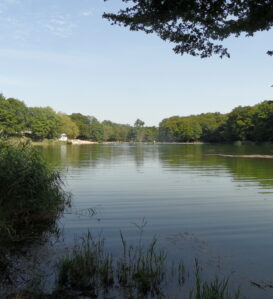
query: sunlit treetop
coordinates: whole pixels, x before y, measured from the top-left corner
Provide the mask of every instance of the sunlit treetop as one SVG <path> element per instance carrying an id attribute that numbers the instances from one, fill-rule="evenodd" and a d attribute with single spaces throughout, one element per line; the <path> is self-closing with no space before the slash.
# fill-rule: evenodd
<path id="1" fill-rule="evenodd" d="M 175 44 L 174 52 L 178 54 L 188 54 L 205 58 L 215 54 L 219 55 L 221 58 L 225 56 L 229 57 L 230 55 L 227 49 L 220 43 L 225 39 L 232 35 L 237 37 L 243 34 L 247 36 L 252 36 L 255 32 L 269 30 L 273 24 L 273 0 L 166 0 L 121 0 L 127 7 L 121 9 L 116 13 L 104 13 L 103 17 L 115 24 L 126 26 L 135 31 L 141 30 L 147 33 L 156 33 L 162 39 Z M 268 54 L 273 55 L 273 51 L 268 51 Z"/>

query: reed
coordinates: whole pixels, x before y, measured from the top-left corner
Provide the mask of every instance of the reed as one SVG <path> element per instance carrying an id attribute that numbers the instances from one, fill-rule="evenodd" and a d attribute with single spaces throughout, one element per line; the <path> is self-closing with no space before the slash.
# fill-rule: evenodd
<path id="1" fill-rule="evenodd" d="M 199 263 L 197 259 L 195 259 L 195 286 L 193 290 L 191 290 L 189 297 L 191 299 L 238 299 L 242 298 L 240 293 L 240 289 L 238 289 L 233 293 L 232 294 L 229 290 L 229 280 L 228 278 L 220 279 L 216 276 L 214 280 L 210 281 L 210 282 L 202 280 L 201 275 L 201 268 Z"/>
<path id="2" fill-rule="evenodd" d="M 104 247 L 104 240 L 102 239 L 95 240 L 89 232 L 82 238 L 81 244 L 79 246 L 75 246 L 73 250 L 68 254 L 60 259 L 57 264 L 58 272 L 57 278 L 56 291 L 59 293 L 73 290 L 76 291 L 94 296 L 101 290 L 107 291 L 111 286 L 112 288 L 114 282 L 113 271 L 113 263 L 111 254 L 106 253 Z"/>
<path id="3" fill-rule="evenodd" d="M 61 258 L 57 264 L 57 279 L 56 288 L 54 294 L 60 298 L 75 294 L 78 296 L 85 296 L 93 298 L 134 298 L 169 298 L 166 288 L 171 279 L 173 287 L 181 292 L 180 298 L 197 299 L 237 299 L 242 298 L 238 289 L 234 294 L 229 292 L 229 280 L 224 278 L 222 279 L 217 278 L 212 281 L 208 281 L 202 280 L 201 273 L 201 267 L 196 259 L 195 263 L 194 286 L 190 293 L 183 288 L 186 281 L 189 277 L 189 271 L 186 272 L 185 266 L 182 261 L 174 264 L 171 271 L 167 259 L 167 253 L 158 247 L 156 238 L 146 247 L 140 243 L 133 245 L 128 243 L 120 231 L 120 235 L 122 246 L 121 255 L 115 258 L 107 252 L 104 246 L 104 240 L 100 239 L 94 239 L 89 232 L 82 239 L 82 243 L 75 246 L 72 252 Z"/>
<path id="4" fill-rule="evenodd" d="M 53 234 L 58 235 L 59 231 L 57 221 L 64 209 L 70 202 L 70 194 L 64 191 L 60 172 L 56 171 L 49 166 L 38 151 L 31 146 L 28 142 L 24 143 L 0 139 L 0 279 L 11 283 L 10 272 L 13 274 L 12 265 L 22 253 L 27 251 L 28 246 L 43 243 L 47 238 Z"/>
<path id="5" fill-rule="evenodd" d="M 162 250 L 157 249 L 157 241 L 155 238 L 146 249 L 140 243 L 136 246 L 128 245 L 127 244 L 122 234 L 120 232 L 123 247 L 123 256 L 117 260 L 117 270 L 116 268 L 117 278 L 119 283 L 122 288 L 126 288 L 131 291 L 136 290 L 140 294 L 145 295 L 149 294 L 153 295 L 159 295 L 161 292 L 161 285 L 164 280 L 166 272 L 166 253 Z"/>
<path id="6" fill-rule="evenodd" d="M 53 170 L 45 161 L 39 152 L 28 143 L 13 144 L 2 139 L 0 142 L 0 236 L 0 243 L 8 246 L 29 243 L 39 240 L 47 233 L 57 232 L 56 220 L 60 215 L 64 208 L 70 201 L 70 195 L 63 190 L 63 183 L 61 177 L 60 172 Z"/>

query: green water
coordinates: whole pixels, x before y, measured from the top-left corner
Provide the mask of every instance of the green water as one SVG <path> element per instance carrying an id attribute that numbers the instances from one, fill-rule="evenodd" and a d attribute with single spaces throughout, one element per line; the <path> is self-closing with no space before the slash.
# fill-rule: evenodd
<path id="1" fill-rule="evenodd" d="M 79 235 L 89 230 L 103 233 L 111 250 L 115 253 L 120 250 L 119 230 L 123 231 L 126 238 L 133 243 L 138 237 L 138 231 L 135 224 L 141 223 L 144 217 L 147 222 L 143 238 L 144 242 L 156 235 L 162 244 L 174 258 L 182 255 L 189 266 L 195 257 L 201 260 L 207 272 L 212 274 L 216 270 L 228 275 L 232 274 L 234 281 L 239 283 L 248 294 L 248 298 L 273 298 L 273 290 L 260 291 L 250 286 L 249 281 L 262 282 L 273 281 L 273 159 L 237 157 L 228 157 L 220 155 L 273 155 L 273 146 L 239 145 L 123 145 L 67 145 L 41 147 L 41 151 L 47 159 L 66 174 L 66 186 L 73 194 L 73 204 L 71 210 L 66 213 L 61 222 L 64 229 L 64 238 L 66 246 L 74 242 L 75 235 Z M 91 208 L 96 212 L 94 216 L 90 215 Z"/>

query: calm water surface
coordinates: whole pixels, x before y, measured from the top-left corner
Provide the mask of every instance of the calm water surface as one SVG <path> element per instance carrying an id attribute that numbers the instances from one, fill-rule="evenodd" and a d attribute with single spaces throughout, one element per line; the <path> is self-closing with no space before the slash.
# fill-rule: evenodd
<path id="1" fill-rule="evenodd" d="M 207 275 L 217 271 L 228 276 L 232 274 L 232 280 L 241 285 L 248 298 L 273 298 L 273 289 L 261 290 L 250 286 L 250 281 L 273 284 L 273 159 L 230 157 L 220 155 L 273 155 L 273 146 L 205 145 L 124 145 L 67 145 L 43 147 L 42 151 L 46 158 L 57 167 L 62 168 L 66 174 L 67 187 L 73 194 L 73 205 L 62 220 L 66 245 L 73 243 L 76 235 L 80 235 L 89 230 L 102 233 L 108 245 L 114 253 L 119 251 L 120 247 L 119 231 L 122 230 L 127 240 L 134 242 L 138 239 L 139 232 L 135 224 L 141 224 L 143 217 L 147 222 L 144 231 L 144 243 L 156 235 L 161 243 L 174 258 L 182 256 L 189 267 L 195 257 L 200 260 Z M 90 217 L 89 208 L 95 209 L 96 214 Z"/>

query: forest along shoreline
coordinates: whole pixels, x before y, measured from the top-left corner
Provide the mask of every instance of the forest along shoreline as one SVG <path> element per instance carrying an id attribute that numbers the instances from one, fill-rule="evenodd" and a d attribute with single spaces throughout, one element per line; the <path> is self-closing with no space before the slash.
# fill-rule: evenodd
<path id="1" fill-rule="evenodd" d="M 0 128 L 0 213 L 1 217 L 0 230 L 0 275 L 1 285 L 9 285 L 11 290 L 16 289 L 16 294 L 9 293 L 5 298 L 13 298 L 19 295 L 24 298 L 78 298 L 83 295 L 93 299 L 104 295 L 114 289 L 120 290 L 124 298 L 143 298 L 147 297 L 164 298 L 163 287 L 166 283 L 168 266 L 166 264 L 167 253 L 158 248 L 156 243 L 153 239 L 148 247 L 133 247 L 121 236 L 121 240 L 124 250 L 123 255 L 114 260 L 110 252 L 105 251 L 102 240 L 95 240 L 87 233 L 83 239 L 83 243 L 75 245 L 75 249 L 60 258 L 56 264 L 56 277 L 51 293 L 45 288 L 46 282 L 37 273 L 37 267 L 30 267 L 30 272 L 22 273 L 17 271 L 25 258 L 30 254 L 32 246 L 45 244 L 50 236 L 59 234 L 57 222 L 64 210 L 70 203 L 70 197 L 63 187 L 61 173 L 51 168 L 42 157 L 38 149 L 31 145 L 50 145 L 56 143 L 78 145 L 121 144 L 181 144 L 190 145 L 210 143 L 232 143 L 236 142 L 269 143 L 273 142 L 273 101 L 265 101 L 253 106 L 237 107 L 227 114 L 209 113 L 187 116 L 174 116 L 162 120 L 158 126 L 148 127 L 138 118 L 133 125 L 115 123 L 107 120 L 100 122 L 95 117 L 76 113 L 69 115 L 57 113 L 50 107 L 27 107 L 22 101 L 0 95 L 0 109 L 1 113 Z M 202 280 L 199 264 L 197 260 L 190 271 L 194 273 L 192 291 L 186 298 L 210 299 L 215 298 L 240 298 L 240 292 L 233 285 L 234 293 L 229 293 L 229 280 L 222 277 L 210 281 Z M 182 262 L 173 272 L 176 276 L 175 281 L 180 285 L 185 283 L 186 271 Z M 259 158 L 272 159 L 272 155 L 224 155 L 216 153 L 215 155 L 226 157 Z"/>
<path id="2" fill-rule="evenodd" d="M 238 141 L 265 142 L 273 142 L 273 101 L 264 101 L 253 106 L 239 106 L 233 109 L 230 113 L 222 114 L 217 112 L 186 116 L 173 116 L 163 119 L 158 126 L 145 126 L 145 122 L 138 118 L 133 125 L 116 123 L 109 120 L 99 121 L 96 117 L 79 113 L 73 113 L 69 115 L 62 113 L 57 113 L 50 107 L 28 107 L 20 100 L 13 98 L 6 98 L 0 93 L 0 109 L 1 113 L 0 124 L 0 136 L 12 138 L 13 137 L 20 138 L 24 137 L 29 138 L 34 141 L 53 140 L 62 140 L 64 141 L 73 139 L 82 140 L 93 142 L 149 142 L 154 143 L 158 142 L 169 143 L 199 142 L 228 143 Z"/>
<path id="3" fill-rule="evenodd" d="M 196 141 L 198 142 L 156 142 L 158 141 L 152 142 L 139 142 L 133 141 L 129 142 L 123 141 L 104 141 L 100 142 L 87 140 L 75 139 L 69 139 L 66 141 L 61 141 L 52 139 L 50 140 L 46 139 L 42 141 L 34 141 L 30 139 L 24 138 L 22 138 L 17 140 L 22 141 L 30 140 L 31 144 L 34 145 L 51 145 L 55 144 L 80 145 L 93 145 L 104 144 L 106 145 L 111 144 L 115 145 L 116 144 L 144 144 L 151 145 L 158 144 L 156 145 L 165 144 L 186 144 L 184 145 L 190 144 L 188 145 L 197 144 L 199 145 L 204 144 L 211 144 L 207 142 Z"/>

